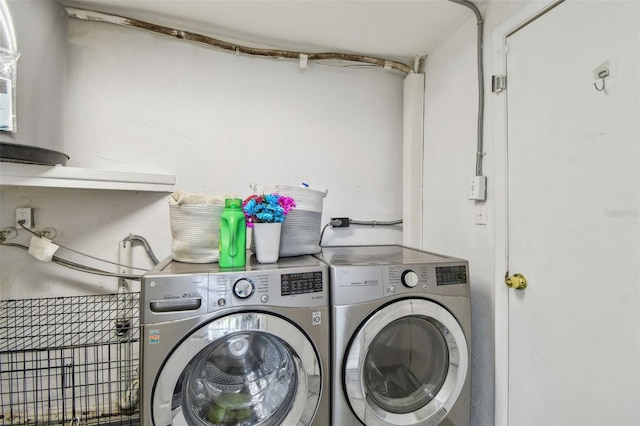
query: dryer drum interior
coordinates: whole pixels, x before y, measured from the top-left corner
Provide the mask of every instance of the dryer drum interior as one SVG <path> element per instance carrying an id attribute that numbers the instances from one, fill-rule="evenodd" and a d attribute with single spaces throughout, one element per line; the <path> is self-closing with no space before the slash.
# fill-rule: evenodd
<path id="1" fill-rule="evenodd" d="M 272 334 L 256 331 L 244 331 L 227 335 L 204 349 L 189 363 L 179 380 L 174 394 L 183 407 L 189 407 L 184 411 L 186 419 L 190 425 L 236 425 L 240 426 L 280 424 L 285 417 L 295 395 L 298 381 L 296 364 L 291 350 L 285 342 Z"/>
<path id="2" fill-rule="evenodd" d="M 426 405 L 433 400 L 444 384 L 449 364 L 449 351 L 442 325 L 427 317 L 411 316 L 396 320 L 385 327 L 373 340 L 365 357 L 363 370 L 364 384 L 368 395 L 376 405 L 387 411 L 398 414 L 410 413 Z"/>

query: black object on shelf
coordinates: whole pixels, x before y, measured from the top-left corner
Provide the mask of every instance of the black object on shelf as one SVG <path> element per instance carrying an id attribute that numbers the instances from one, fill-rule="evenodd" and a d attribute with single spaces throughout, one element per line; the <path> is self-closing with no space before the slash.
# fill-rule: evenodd
<path id="1" fill-rule="evenodd" d="M 60 165 L 65 166 L 69 158 L 66 154 L 56 151 L 38 147 L 25 145 L 2 142 L 0 142 L 0 161 L 18 163 L 55 166 Z"/>

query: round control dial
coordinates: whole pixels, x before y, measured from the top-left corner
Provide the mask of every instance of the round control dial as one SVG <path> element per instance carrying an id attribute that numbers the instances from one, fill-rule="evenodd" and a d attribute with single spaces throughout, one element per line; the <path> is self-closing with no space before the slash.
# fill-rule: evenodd
<path id="1" fill-rule="evenodd" d="M 407 287 L 412 288 L 416 286 L 418 284 L 419 280 L 417 273 L 412 270 L 407 270 L 402 273 L 401 280 L 402 284 L 406 286 Z"/>
<path id="2" fill-rule="evenodd" d="M 241 299 L 246 299 L 250 297 L 254 292 L 255 288 L 253 283 L 249 279 L 243 278 L 235 282 L 233 286 L 233 292 L 235 296 Z"/>

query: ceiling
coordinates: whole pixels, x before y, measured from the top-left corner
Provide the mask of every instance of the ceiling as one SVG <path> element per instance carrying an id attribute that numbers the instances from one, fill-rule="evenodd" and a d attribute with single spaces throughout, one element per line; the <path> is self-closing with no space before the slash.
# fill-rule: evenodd
<path id="1" fill-rule="evenodd" d="M 414 56 L 427 54 L 450 33 L 467 20 L 475 18 L 471 9 L 445 0 L 276 0 L 59 0 L 63 5 L 124 16 L 238 43 L 246 42 L 250 45 L 306 52 L 334 52 L 373 56 L 412 65 Z"/>

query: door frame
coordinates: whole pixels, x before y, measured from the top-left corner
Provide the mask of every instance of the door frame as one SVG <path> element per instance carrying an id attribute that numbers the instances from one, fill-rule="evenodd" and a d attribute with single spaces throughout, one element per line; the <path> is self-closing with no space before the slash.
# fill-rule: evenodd
<path id="1" fill-rule="evenodd" d="M 494 355 L 494 425 L 508 425 L 509 365 L 509 354 L 508 350 L 509 336 L 509 289 L 504 285 L 505 273 L 508 269 L 508 197 L 507 102 L 508 90 L 492 95 L 495 161 L 494 178 L 495 192 L 494 217 L 495 222 L 494 235 L 494 334 L 495 338 Z M 492 32 L 491 41 L 493 56 L 493 74 L 506 75 L 507 37 L 514 33 L 566 0 L 535 0 L 497 26 Z"/>

